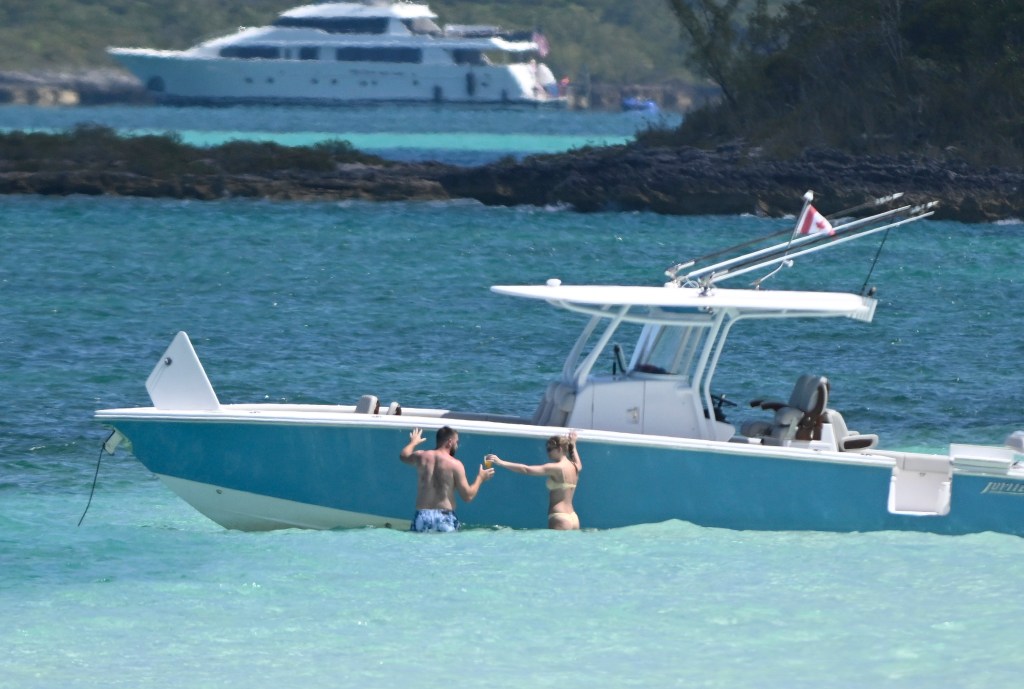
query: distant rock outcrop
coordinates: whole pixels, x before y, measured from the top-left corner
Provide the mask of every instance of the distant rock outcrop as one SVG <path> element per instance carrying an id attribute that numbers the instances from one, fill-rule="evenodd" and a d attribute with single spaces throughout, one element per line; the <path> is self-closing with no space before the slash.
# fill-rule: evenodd
<path id="1" fill-rule="evenodd" d="M 774 160 L 742 147 L 724 147 L 714 151 L 691 148 L 644 148 L 624 146 L 527 159 L 521 163 L 500 163 L 474 169 L 455 169 L 440 180 L 450 196 L 474 198 L 488 204 L 569 205 L 580 211 L 643 210 L 666 214 L 725 214 L 752 213 L 775 215 L 797 212 L 804 191 L 815 190 L 817 206 L 826 213 L 857 205 L 867 199 L 903 190 L 909 203 L 941 200 L 936 217 L 975 223 L 1024 216 L 1024 169 L 975 169 L 963 163 L 950 163 L 912 157 L 856 157 L 832 150 L 810 150 L 795 159 Z"/>
<path id="2" fill-rule="evenodd" d="M 131 75 L 117 69 L 90 69 L 86 70 L 63 71 L 55 70 L 30 72 L 12 71 L 0 71 L 0 104 L 60 105 L 65 106 L 116 103 L 138 103 L 149 102 L 150 98 L 138 81 Z"/>
<path id="3" fill-rule="evenodd" d="M 76 194 L 213 199 L 232 197 L 253 197 L 287 200 L 435 200 L 469 198 L 491 205 L 565 205 L 580 211 L 649 211 L 664 214 L 757 214 L 775 216 L 798 211 L 804 191 L 814 190 L 817 207 L 826 214 L 895 192 L 904 192 L 906 202 L 941 201 L 935 217 L 977 222 L 1024 217 L 1024 169 L 977 168 L 961 163 L 911 157 L 854 156 L 831 150 L 809 150 L 794 159 L 776 160 L 741 145 L 709 150 L 685 147 L 648 148 L 637 145 L 582 149 L 556 155 L 533 156 L 520 161 L 506 159 L 473 169 L 438 163 L 398 163 L 363 154 L 343 142 L 304 149 L 257 142 L 235 142 L 207 149 L 192 147 L 167 137 L 119 137 L 112 130 L 84 126 L 66 134 L 14 133 L 0 135 L 0 193 L 64 195 Z"/>
<path id="4" fill-rule="evenodd" d="M 114 170 L 22 171 L 0 172 L 0 194 L 82 195 L 104 195 L 211 200 L 235 197 L 303 201 L 357 200 L 378 201 L 433 200 L 450 198 L 438 180 L 438 170 L 432 165 L 411 165 L 395 167 L 343 165 L 333 174 L 295 170 L 258 174 L 197 174 L 191 173 L 156 176 Z"/>

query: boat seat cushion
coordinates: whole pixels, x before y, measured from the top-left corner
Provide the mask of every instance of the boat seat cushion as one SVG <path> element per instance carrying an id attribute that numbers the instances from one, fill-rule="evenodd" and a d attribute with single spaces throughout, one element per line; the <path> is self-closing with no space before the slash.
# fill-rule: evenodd
<path id="1" fill-rule="evenodd" d="M 534 425 L 564 426 L 574 408 L 576 396 L 574 386 L 557 381 L 549 385 L 532 419 Z"/>
<path id="2" fill-rule="evenodd" d="M 754 421 L 746 421 L 742 423 L 740 431 L 741 435 L 754 438 L 762 437 L 769 435 L 772 429 L 772 424 L 766 421 L 760 420 Z"/>
<path id="3" fill-rule="evenodd" d="M 355 410 L 356 413 L 375 414 L 379 412 L 380 405 L 379 400 L 375 395 L 362 395 L 359 399 L 356 405 Z"/>
<path id="4" fill-rule="evenodd" d="M 741 433 L 749 437 L 759 437 L 766 441 L 771 440 L 777 445 L 793 439 L 810 440 L 816 435 L 820 436 L 819 426 L 820 418 L 828 400 L 828 379 L 822 376 L 805 374 L 798 379 L 791 393 L 788 403 L 766 400 L 753 400 L 750 405 L 775 412 L 772 422 L 759 421 L 747 422 L 741 425 Z"/>

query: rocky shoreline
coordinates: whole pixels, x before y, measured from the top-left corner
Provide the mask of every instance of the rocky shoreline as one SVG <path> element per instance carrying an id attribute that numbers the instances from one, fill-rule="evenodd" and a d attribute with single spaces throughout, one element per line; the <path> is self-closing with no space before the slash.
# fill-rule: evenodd
<path id="1" fill-rule="evenodd" d="M 903 191 L 908 202 L 941 201 L 935 217 L 974 223 L 1024 217 L 1024 169 L 976 169 L 962 163 L 944 163 L 910 157 L 855 157 L 834 151 L 808 151 L 796 159 L 772 160 L 742 147 L 726 147 L 711 151 L 693 148 L 648 148 L 620 146 L 502 161 L 468 169 L 439 163 L 344 162 L 324 171 L 284 167 L 258 172 L 187 172 L 139 174 L 116 164 L 94 169 L 56 163 L 23 165 L 7 160 L 0 168 L 0 193 L 55 195 L 86 194 L 213 200 L 232 197 L 298 201 L 368 200 L 372 201 L 473 199 L 488 205 L 566 206 L 580 212 L 639 211 L 681 215 L 754 213 L 773 217 L 797 212 L 803 192 L 813 189 L 819 209 L 827 213 L 862 203 L 867 198 Z"/>
<path id="2" fill-rule="evenodd" d="M 0 71 L 0 104 L 54 106 L 99 105 L 114 103 L 148 103 L 150 99 L 144 88 L 134 76 L 120 70 L 96 68 L 92 69 L 24 71 Z"/>
<path id="3" fill-rule="evenodd" d="M 564 154 L 535 156 L 519 161 L 508 159 L 471 169 L 436 163 L 399 164 L 360 155 L 315 171 L 291 164 L 283 153 L 274 164 L 240 172 L 208 165 L 203 149 L 176 150 L 175 166 L 142 165 L 117 155 L 152 157 L 148 151 L 129 151 L 131 144 L 114 144 L 110 135 L 103 144 L 126 149 L 98 167 L 92 159 L 51 151 L 40 155 L 0 156 L 0 193 L 60 195 L 76 194 L 211 199 L 235 197 L 287 200 L 433 200 L 474 199 L 489 205 L 567 206 L 581 212 L 610 211 L 648 211 L 665 214 L 726 214 L 753 213 L 774 216 L 795 212 L 806 189 L 815 190 L 818 208 L 827 213 L 859 204 L 868 198 L 903 190 L 909 202 L 941 201 L 936 217 L 975 223 L 1024 217 L 1024 170 L 1017 168 L 976 168 L 963 163 L 913 157 L 854 156 L 831 150 L 810 150 L 795 158 L 775 161 L 757 150 L 737 145 L 708 150 L 687 147 L 655 148 L 634 145 L 576 150 Z M 133 77 L 117 70 L 101 69 L 88 71 L 0 72 L 0 102 L 60 105 L 147 102 L 147 96 Z"/>
<path id="4" fill-rule="evenodd" d="M 793 159 L 774 160 L 740 146 L 724 147 L 711 151 L 693 148 L 644 148 L 630 146 L 532 159 L 519 165 L 501 164 L 450 173 L 442 182 L 450 196 L 474 198 L 488 204 L 568 205 L 579 211 L 646 211 L 679 215 L 752 213 L 774 216 L 797 212 L 804 191 L 814 190 L 818 208 L 827 214 L 857 205 L 868 199 L 902 191 L 910 203 L 941 201 L 935 217 L 974 223 L 1024 217 L 1024 169 L 978 169 L 961 162 L 943 162 L 912 157 L 853 156 L 833 150 L 809 150 Z"/>
<path id="5" fill-rule="evenodd" d="M 648 211 L 665 214 L 751 214 L 778 215 L 795 212 L 806 189 L 814 189 L 820 209 L 826 213 L 858 204 L 871 197 L 903 190 L 911 202 L 940 200 L 937 217 L 976 223 L 1024 217 L 1024 170 L 1017 168 L 976 168 L 963 163 L 913 157 L 853 156 L 830 150 L 810 150 L 792 159 L 774 160 L 744 146 L 726 146 L 712 151 L 687 147 L 653 148 L 629 145 L 502 161 L 476 168 L 463 168 L 437 163 L 401 164 L 378 161 L 341 162 L 324 171 L 311 171 L 282 161 L 271 170 L 238 172 L 193 165 L 198 171 L 138 171 L 138 165 L 112 163 L 101 167 L 50 152 L 50 160 L 0 160 L 0 193 L 114 195 L 203 199 L 254 197 L 284 200 L 429 200 L 474 199 L 489 205 L 569 206 L 578 211 Z M 82 71 L 0 72 L 0 102 L 60 105 L 147 102 L 148 96 L 132 76 L 118 70 L 100 69 Z M 196 163 L 204 163 L 201 148 L 185 154 Z"/>

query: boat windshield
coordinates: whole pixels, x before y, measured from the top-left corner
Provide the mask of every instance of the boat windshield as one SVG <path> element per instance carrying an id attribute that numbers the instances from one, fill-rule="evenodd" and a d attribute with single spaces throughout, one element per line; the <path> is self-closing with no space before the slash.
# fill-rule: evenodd
<path id="1" fill-rule="evenodd" d="M 677 375 L 686 375 L 690 373 L 707 331 L 707 327 L 682 327 L 646 326 L 639 339 L 632 370 L 636 372 Z"/>

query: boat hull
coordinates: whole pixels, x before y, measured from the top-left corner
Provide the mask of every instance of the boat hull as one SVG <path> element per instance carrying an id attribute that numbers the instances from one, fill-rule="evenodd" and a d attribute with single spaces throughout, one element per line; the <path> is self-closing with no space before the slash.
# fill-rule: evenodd
<path id="1" fill-rule="evenodd" d="M 392 518 L 283 499 L 165 475 L 157 474 L 158 478 L 171 490 L 201 513 L 226 528 L 244 531 L 266 531 L 285 528 L 334 529 L 377 527 L 407 530 L 411 520 L 400 518 Z"/>
<path id="2" fill-rule="evenodd" d="M 992 531 L 1024 535 L 1024 482 L 1016 477 L 954 474 L 950 512 L 942 517 L 892 514 L 887 508 L 893 462 L 883 457 L 591 431 L 579 444 L 585 467 L 574 501 L 584 527 L 612 528 L 677 519 L 704 526 L 736 529 L 852 531 L 905 530 L 955 534 Z M 377 416 L 318 421 L 196 418 L 136 418 L 101 412 L 98 416 L 130 439 L 135 456 L 180 496 L 214 521 L 233 529 L 389 527 L 407 529 L 415 503 L 415 472 L 397 459 L 412 427 L 435 429 L 446 422 L 431 418 Z M 459 505 L 459 517 L 466 526 L 546 527 L 547 494 L 542 480 L 500 471 L 473 502 Z M 449 421 L 460 433 L 460 454 L 472 481 L 483 454 L 493 452 L 517 462 L 536 463 L 544 457 L 544 439 L 560 429 L 515 424 Z"/>
<path id="3" fill-rule="evenodd" d="M 288 103 L 437 102 L 473 104 L 499 104 L 504 103 L 563 105 L 566 99 L 531 91 L 528 85 L 531 81 L 525 65 L 489 66 L 468 66 L 428 64 L 351 63 L 289 60 L 246 60 L 180 56 L 141 51 L 112 51 L 112 55 L 137 77 L 156 100 L 177 103 Z"/>

